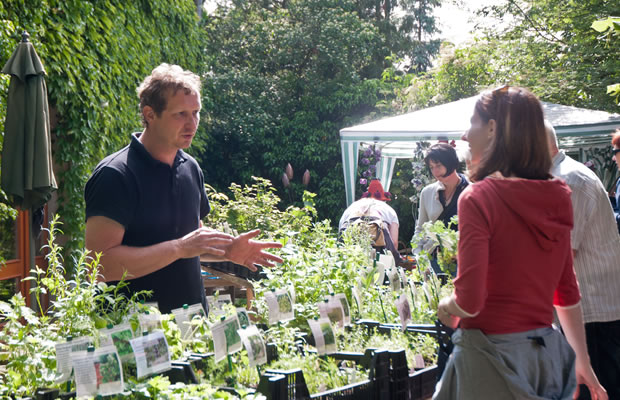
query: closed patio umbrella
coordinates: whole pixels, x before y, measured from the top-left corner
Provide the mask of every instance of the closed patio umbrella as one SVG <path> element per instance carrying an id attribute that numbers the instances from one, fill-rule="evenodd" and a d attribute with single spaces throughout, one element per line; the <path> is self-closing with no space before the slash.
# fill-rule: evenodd
<path id="1" fill-rule="evenodd" d="M 52 168 L 52 161 L 48 102 L 44 68 L 32 44 L 28 39 L 29 35 L 24 31 L 23 39 L 1 72 L 11 75 L 7 106 L 1 168 L 1 186 L 9 198 L 12 205 L 23 210 L 35 210 L 41 207 L 50 199 L 52 191 L 57 188 Z"/>
<path id="2" fill-rule="evenodd" d="M 26 261 L 29 269 L 33 269 L 35 264 L 35 248 L 33 231 L 39 232 L 41 227 L 42 208 L 50 198 L 52 193 L 57 187 L 52 167 L 52 161 L 49 112 L 44 68 L 29 38 L 28 32 L 23 32 L 21 42 L 1 72 L 11 76 L 7 101 L 7 110 L 1 162 L 0 185 L 7 195 L 12 206 L 28 212 L 29 218 L 29 241 L 30 245 L 29 260 Z M 33 224 L 33 215 L 37 215 L 37 224 Z"/>

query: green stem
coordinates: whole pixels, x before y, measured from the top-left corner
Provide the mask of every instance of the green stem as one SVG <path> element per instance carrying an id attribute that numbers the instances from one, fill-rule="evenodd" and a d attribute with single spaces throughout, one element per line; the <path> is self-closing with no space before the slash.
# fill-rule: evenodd
<path id="1" fill-rule="evenodd" d="M 380 288 L 377 287 L 377 290 L 379 294 L 379 299 L 380 303 L 384 318 L 384 322 L 387 323 L 387 318 L 384 307 L 382 299 L 382 294 Z"/>

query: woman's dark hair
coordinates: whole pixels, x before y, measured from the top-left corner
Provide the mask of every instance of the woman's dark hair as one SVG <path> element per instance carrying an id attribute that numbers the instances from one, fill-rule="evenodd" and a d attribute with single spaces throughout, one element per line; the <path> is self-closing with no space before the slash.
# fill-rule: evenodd
<path id="1" fill-rule="evenodd" d="M 550 179 L 551 158 L 549 154 L 542 107 L 538 99 L 531 92 L 523 88 L 505 86 L 492 91 L 483 92 L 475 106 L 475 111 L 485 123 L 493 119 L 495 123 L 495 135 L 482 157 L 481 161 L 472 176 L 472 180 L 478 181 L 497 171 L 506 177 L 512 176 L 529 179 Z"/>
<path id="2" fill-rule="evenodd" d="M 453 173 L 459 166 L 459 162 L 456 151 L 453 147 L 446 143 L 438 143 L 431 146 L 428 151 L 424 159 L 426 165 L 430 170 L 430 166 L 429 164 L 431 160 L 436 163 L 440 163 L 446 168 L 446 172 L 444 177 L 446 177 Z"/>

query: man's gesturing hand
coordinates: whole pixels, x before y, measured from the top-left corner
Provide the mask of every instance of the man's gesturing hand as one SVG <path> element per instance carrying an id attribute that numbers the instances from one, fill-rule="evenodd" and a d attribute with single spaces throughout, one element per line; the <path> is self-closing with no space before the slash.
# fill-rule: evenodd
<path id="1" fill-rule="evenodd" d="M 201 255 L 202 254 L 209 254 L 215 256 L 225 256 L 225 248 L 233 244 L 234 237 L 230 235 L 207 228 L 201 227 L 189 233 L 182 238 L 178 240 L 178 244 L 182 258 L 189 258 Z"/>
<path id="2" fill-rule="evenodd" d="M 257 229 L 242 234 L 234 238 L 229 246 L 224 247 L 225 253 L 224 257 L 234 263 L 245 266 L 252 271 L 256 271 L 257 269 L 254 264 L 266 266 L 274 266 L 274 263 L 283 263 L 283 259 L 262 250 L 272 248 L 279 248 L 283 246 L 277 242 L 264 242 L 251 239 L 255 237 L 261 232 Z"/>

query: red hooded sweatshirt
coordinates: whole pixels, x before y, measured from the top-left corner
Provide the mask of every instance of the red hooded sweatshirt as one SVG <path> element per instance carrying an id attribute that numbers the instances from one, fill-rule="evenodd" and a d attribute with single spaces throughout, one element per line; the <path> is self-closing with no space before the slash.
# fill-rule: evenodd
<path id="1" fill-rule="evenodd" d="M 466 329 L 480 329 L 486 334 L 500 334 L 526 331 L 551 325 L 553 318 L 553 305 L 567 307 L 577 304 L 581 298 L 573 267 L 570 237 L 573 221 L 569 187 L 561 180 L 533 180 L 514 178 L 505 179 L 487 178 L 469 186 L 460 196 L 458 206 L 459 225 L 458 274 L 454 282 L 456 303 L 466 312 L 477 316 L 462 319 L 459 326 Z"/>

